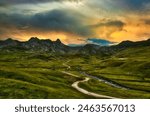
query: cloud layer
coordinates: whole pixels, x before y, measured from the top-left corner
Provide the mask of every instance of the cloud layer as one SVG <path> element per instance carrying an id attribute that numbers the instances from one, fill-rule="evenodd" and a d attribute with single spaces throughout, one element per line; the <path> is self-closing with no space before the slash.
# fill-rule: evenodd
<path id="1" fill-rule="evenodd" d="M 70 33 L 81 36 L 85 36 L 85 37 L 91 34 L 92 34 L 90 30 L 82 24 L 79 17 L 75 16 L 75 14 L 74 13 L 70 13 L 67 11 L 53 10 L 51 11 L 39 13 L 32 15 L 13 14 L 0 14 L 1 19 L 0 20 L 0 25 L 3 26 L 4 26 L 5 23 L 5 27 L 10 27 L 8 26 L 14 27 L 19 30 L 19 29 L 26 30 L 30 29 L 44 31 L 49 31 L 63 32 Z M 2 31 L 2 28 L 1 29 Z"/>
<path id="2" fill-rule="evenodd" d="M 32 36 L 36 36 L 44 38 L 56 38 L 58 37 L 63 38 L 63 42 L 68 43 L 79 43 L 83 44 L 87 38 L 103 38 L 107 40 L 120 42 L 121 41 L 129 39 L 133 41 L 149 38 L 150 34 L 149 29 L 150 31 L 150 0 L 0 0 L 0 27 L 1 25 L 0 32 L 0 40 L 9 37 L 26 40 Z"/>
<path id="3" fill-rule="evenodd" d="M 20 4 L 34 4 L 39 3 L 52 2 L 62 2 L 67 1 L 74 2 L 78 2 L 82 0 L 1 0 L 0 3 L 0 5 L 7 5 Z"/>

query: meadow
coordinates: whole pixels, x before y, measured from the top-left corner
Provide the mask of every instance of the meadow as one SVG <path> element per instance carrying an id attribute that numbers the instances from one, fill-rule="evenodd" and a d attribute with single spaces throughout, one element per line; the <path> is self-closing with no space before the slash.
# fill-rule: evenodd
<path id="1" fill-rule="evenodd" d="M 96 97 L 86 95 L 78 91 L 70 85 L 77 81 L 82 80 L 87 77 L 81 73 L 85 72 L 90 75 L 95 76 L 98 78 L 103 78 L 111 82 L 116 83 L 122 86 L 129 88 L 130 89 L 123 89 L 115 87 L 103 82 L 96 79 L 92 78 L 88 81 L 84 83 L 80 83 L 79 86 L 84 89 L 98 94 L 107 95 L 114 97 L 121 98 L 127 98 L 125 99 L 132 98 L 136 98 L 141 99 L 150 98 L 150 56 L 149 47 L 144 47 L 135 49 L 130 48 L 110 56 L 104 56 L 104 57 L 96 55 L 83 55 L 79 54 L 73 55 L 56 55 L 49 53 L 40 53 L 16 51 L 14 52 L 5 52 L 1 51 L 0 54 L 0 98 L 5 98 L 10 99 L 8 98 L 35 99 L 66 99 L 70 98 L 71 99 L 76 98 L 81 99 L 94 98 Z M 62 70 L 72 74 L 78 75 L 78 77 L 73 76 L 62 73 Z"/>

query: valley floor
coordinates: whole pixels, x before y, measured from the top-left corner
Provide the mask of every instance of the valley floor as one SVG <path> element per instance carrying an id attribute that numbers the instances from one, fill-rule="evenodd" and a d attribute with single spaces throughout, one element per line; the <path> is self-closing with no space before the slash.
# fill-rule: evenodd
<path id="1" fill-rule="evenodd" d="M 40 99 L 46 99 L 69 98 L 71 99 L 76 98 L 82 99 L 93 98 L 125 98 L 127 99 L 132 98 L 132 99 L 136 98 L 141 99 L 150 98 L 150 76 L 149 78 L 150 70 L 150 56 L 149 52 L 137 53 L 138 54 L 131 53 L 136 50 L 130 50 L 121 52 L 112 56 L 103 57 L 99 56 L 79 55 L 58 55 L 35 53 L 25 53 L 21 52 L 5 53 L 1 52 L 0 55 L 0 98 L 16 98 L 27 99 L 31 98 Z M 139 50 L 142 51 L 141 47 Z"/>

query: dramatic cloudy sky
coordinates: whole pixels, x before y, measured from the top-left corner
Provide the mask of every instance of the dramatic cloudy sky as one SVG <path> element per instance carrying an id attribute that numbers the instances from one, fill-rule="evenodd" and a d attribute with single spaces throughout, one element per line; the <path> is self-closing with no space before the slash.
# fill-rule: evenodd
<path id="1" fill-rule="evenodd" d="M 23 41 L 28 39 L 33 36 L 41 38 L 49 38 L 53 40 L 59 38 L 66 44 L 81 44 L 92 40 L 87 38 L 93 38 L 104 39 L 113 42 L 119 42 L 125 40 L 131 40 L 135 41 L 142 40 L 146 39 L 150 37 L 150 0 L 0 0 L 0 39 L 5 39 L 10 37 L 16 39 Z"/>

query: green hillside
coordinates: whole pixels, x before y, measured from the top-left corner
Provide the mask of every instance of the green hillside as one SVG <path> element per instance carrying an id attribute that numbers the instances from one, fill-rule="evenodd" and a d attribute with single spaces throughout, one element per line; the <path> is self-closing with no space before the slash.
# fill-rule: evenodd
<path id="1" fill-rule="evenodd" d="M 105 77 L 105 78 L 122 85 L 127 87 L 131 89 L 129 90 L 123 90 L 109 86 L 107 84 L 94 80 L 90 80 L 89 82 L 79 85 L 83 88 L 85 88 L 91 91 L 94 91 L 98 93 L 102 93 L 108 95 L 110 95 L 123 98 L 150 98 L 150 53 L 149 51 L 150 47 L 141 47 L 139 48 L 130 48 L 120 52 L 108 58 L 99 58 L 99 59 L 95 57 L 91 58 L 89 61 L 88 67 L 85 65 L 83 69 L 91 75 L 93 75 L 99 77 Z"/>
<path id="2" fill-rule="evenodd" d="M 52 56 L 45 54 L 40 55 L 28 53 L 10 53 L 6 54 L 1 52 L 0 55 L 0 98 L 92 98 L 77 91 L 71 87 L 71 84 L 76 81 L 83 79 L 81 78 L 77 78 L 62 74 L 60 71 L 63 67 L 62 65 L 63 61 Z"/>
<path id="3" fill-rule="evenodd" d="M 54 55 L 46 53 L 40 54 L 42 53 L 24 52 L 5 52 L 1 51 L 0 54 L 0 98 L 46 98 L 44 99 L 53 98 L 94 98 L 96 97 L 89 96 L 79 92 L 71 86 L 75 82 L 79 80 L 83 80 L 86 76 L 80 73 L 85 72 L 91 75 L 96 76 L 99 78 L 104 78 L 110 81 L 121 85 L 130 88 L 129 90 L 126 90 L 114 87 L 103 82 L 101 82 L 96 79 L 91 79 L 87 82 L 78 84 L 80 87 L 92 92 L 105 95 L 122 98 L 150 98 L 150 53 L 149 51 L 150 47 L 138 47 L 136 48 L 130 48 L 123 51 L 117 53 L 111 56 L 103 57 L 96 55 L 88 56 L 90 55 Z M 74 74 L 80 77 L 76 77 L 61 73 L 62 71 L 66 71 Z M 66 67 L 69 65 L 71 68 Z"/>

